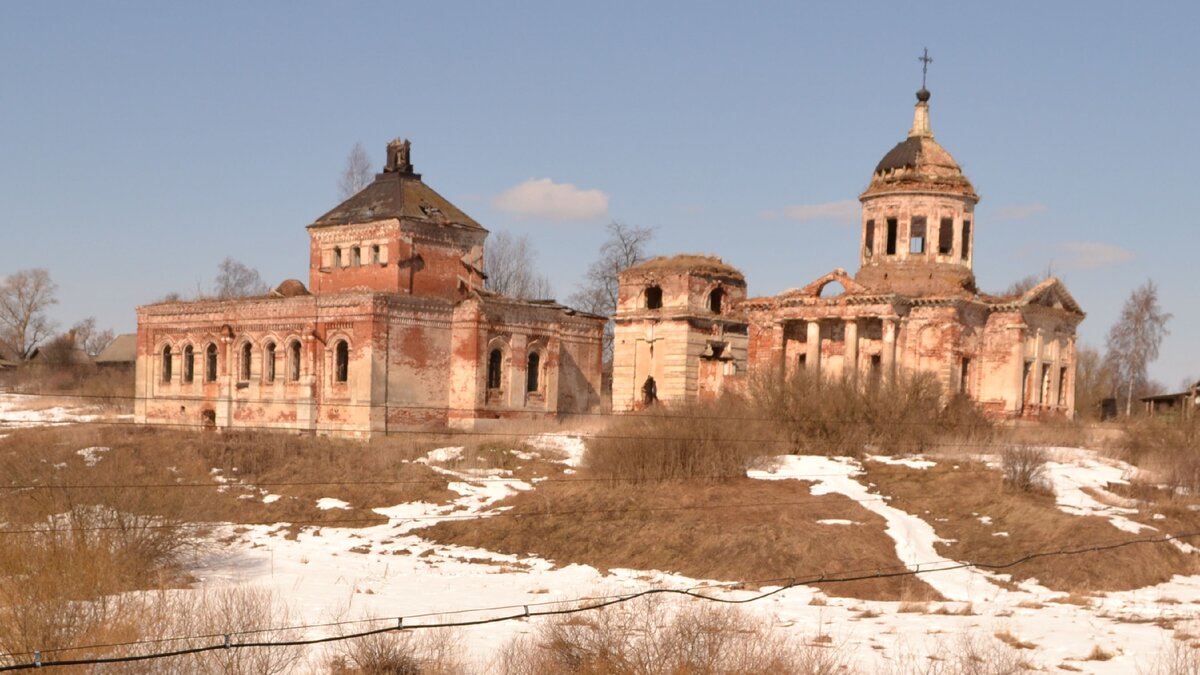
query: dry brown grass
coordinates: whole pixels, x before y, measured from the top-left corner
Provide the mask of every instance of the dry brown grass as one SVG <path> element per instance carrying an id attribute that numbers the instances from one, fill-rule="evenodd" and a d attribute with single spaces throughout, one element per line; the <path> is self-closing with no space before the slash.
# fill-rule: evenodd
<path id="1" fill-rule="evenodd" d="M 329 675 L 452 675 L 468 672 L 461 655 L 462 635 L 455 631 L 446 629 L 380 633 L 336 643 L 333 649 L 335 653 L 329 663 Z"/>
<path id="2" fill-rule="evenodd" d="M 1125 426 L 1123 435 L 1117 445 L 1117 454 L 1120 458 L 1152 473 L 1151 483 L 1163 483 L 1169 486 L 1175 495 L 1195 495 L 1200 493 L 1200 418 L 1185 420 L 1172 417 L 1137 418 Z"/>
<path id="3" fill-rule="evenodd" d="M 1006 629 L 1004 630 L 995 632 L 994 636 L 999 640 L 1007 645 L 1016 649 L 1036 649 L 1037 645 L 1031 642 L 1022 640 L 1010 631 Z"/>
<path id="4" fill-rule="evenodd" d="M 923 470 L 867 461 L 865 480 L 876 484 L 879 492 L 894 497 L 890 505 L 922 516 L 948 544 L 938 544 L 939 551 L 952 559 L 988 563 L 1007 563 L 1031 552 L 1067 549 L 1130 539 L 1131 535 L 1115 528 L 1105 518 L 1074 516 L 1058 510 L 1051 496 L 1005 489 L 1001 472 L 987 469 L 983 464 L 959 461 L 957 470 L 947 461 Z M 1034 578 L 1053 590 L 1084 593 L 1133 589 L 1164 582 L 1176 574 L 1194 574 L 1200 569 L 1197 559 L 1168 544 L 1149 544 L 1063 557 L 1042 558 L 998 571 L 1019 580 Z M 992 524 L 984 526 L 974 514 L 990 516 Z M 1000 530 L 1009 533 L 1005 538 L 992 535 Z"/>
<path id="5" fill-rule="evenodd" d="M 1107 651 L 1098 645 L 1094 645 L 1092 651 L 1083 659 L 1089 661 L 1107 661 L 1112 659 L 1117 653 Z"/>
<path id="6" fill-rule="evenodd" d="M 694 604 L 673 608 L 658 600 L 651 599 L 540 624 L 532 636 L 515 640 L 501 654 L 492 670 L 503 675 L 555 675 L 562 674 L 595 675 L 716 675 L 723 672 L 756 675 L 787 673 L 798 675 L 829 675 L 846 671 L 838 650 L 818 644 L 802 644 L 775 634 L 770 626 L 734 608 Z"/>
<path id="7" fill-rule="evenodd" d="M 500 503 L 513 515 L 468 522 L 443 522 L 418 531 L 422 536 L 444 543 L 460 544 L 520 555 L 535 554 L 562 564 L 579 563 L 600 567 L 668 570 L 697 578 L 781 584 L 793 577 L 863 573 L 899 567 L 893 543 L 884 532 L 884 520 L 841 495 L 812 496 L 804 481 L 764 481 L 741 478 L 718 484 L 699 485 L 685 482 L 663 482 L 650 487 L 621 483 L 542 483 L 537 490 L 520 493 Z M 920 579 L 892 578 L 822 586 L 826 593 L 878 599 L 937 600 L 937 595 Z M 838 528 L 834 537 L 820 519 L 850 519 L 862 524 Z"/>

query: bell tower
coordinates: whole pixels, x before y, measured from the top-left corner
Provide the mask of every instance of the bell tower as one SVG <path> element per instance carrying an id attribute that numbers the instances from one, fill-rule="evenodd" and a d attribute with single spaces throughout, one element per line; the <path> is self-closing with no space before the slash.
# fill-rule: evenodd
<path id="1" fill-rule="evenodd" d="M 859 197 L 862 207 L 860 267 L 855 280 L 876 290 L 911 295 L 937 295 L 974 290 L 973 262 L 974 208 L 980 198 L 953 158 L 934 138 L 930 123 L 929 108 L 930 92 L 923 86 L 918 92 L 912 125 L 906 138 L 885 155 L 875 168 L 868 188 Z"/>

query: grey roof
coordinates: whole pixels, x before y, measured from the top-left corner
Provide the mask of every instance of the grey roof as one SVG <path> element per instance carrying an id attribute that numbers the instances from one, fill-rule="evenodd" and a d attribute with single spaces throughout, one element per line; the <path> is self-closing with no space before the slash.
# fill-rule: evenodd
<path id="1" fill-rule="evenodd" d="M 112 363 L 133 363 L 136 359 L 136 334 L 122 334 L 114 338 L 95 358 L 95 363 L 99 364 Z"/>

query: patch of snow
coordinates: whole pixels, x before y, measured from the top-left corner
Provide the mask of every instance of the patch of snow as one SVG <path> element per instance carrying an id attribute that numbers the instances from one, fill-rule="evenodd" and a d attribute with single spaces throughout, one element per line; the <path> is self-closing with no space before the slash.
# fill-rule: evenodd
<path id="1" fill-rule="evenodd" d="M 822 519 L 817 521 L 818 524 L 827 525 L 853 525 L 857 523 L 851 520 L 845 519 Z"/>
<path id="2" fill-rule="evenodd" d="M 876 455 L 868 455 L 867 460 L 890 465 L 896 465 L 903 466 L 914 469 L 927 469 L 937 465 L 936 462 L 922 458 L 918 456 L 895 458 L 890 456 Z"/>
<path id="3" fill-rule="evenodd" d="M 993 538 L 994 537 L 1008 537 L 1010 536 L 1008 532 L 1002 531 L 992 533 Z"/>
<path id="4" fill-rule="evenodd" d="M 435 462 L 449 462 L 457 460 L 461 458 L 465 448 L 460 446 L 454 446 L 450 447 L 438 448 L 428 452 L 425 457 L 415 461 L 422 463 Z"/>
<path id="5" fill-rule="evenodd" d="M 347 510 L 351 508 L 347 502 L 334 498 L 325 497 L 317 500 L 316 507 L 321 510 L 329 510 L 334 509 Z"/>
<path id="6" fill-rule="evenodd" d="M 1128 484 L 1127 476 L 1136 472 L 1135 468 L 1123 462 L 1103 457 L 1094 451 L 1077 448 L 1052 448 L 1047 450 L 1054 461 L 1048 461 L 1045 466 L 1046 479 L 1055 496 L 1059 510 L 1076 515 L 1106 517 L 1113 526 L 1120 530 L 1136 534 L 1146 530 L 1156 530 L 1152 527 L 1131 520 L 1124 515 L 1137 513 L 1137 509 L 1126 506 L 1116 506 L 1103 503 L 1083 490 L 1088 489 L 1114 502 L 1126 504 L 1132 503 L 1108 491 L 1108 484 Z"/>
<path id="7" fill-rule="evenodd" d="M 281 499 L 281 495 L 275 494 L 266 494 L 262 499 L 263 504 L 270 504 L 275 502 Z"/>
<path id="8" fill-rule="evenodd" d="M 544 433 L 529 439 L 527 444 L 537 449 L 547 449 L 561 452 L 565 457 L 560 461 L 570 467 L 577 467 L 581 465 L 583 457 L 586 451 L 586 445 L 582 436 L 563 433 Z"/>
<path id="9" fill-rule="evenodd" d="M 103 453 L 110 451 L 110 447 L 101 447 L 98 446 L 86 448 L 76 451 L 76 454 L 82 457 L 86 465 L 90 467 L 94 467 L 101 461 Z"/>
<path id="10" fill-rule="evenodd" d="M 988 525 L 992 524 L 992 520 L 990 516 L 983 515 L 985 516 L 977 516 L 977 520 L 984 525 Z"/>

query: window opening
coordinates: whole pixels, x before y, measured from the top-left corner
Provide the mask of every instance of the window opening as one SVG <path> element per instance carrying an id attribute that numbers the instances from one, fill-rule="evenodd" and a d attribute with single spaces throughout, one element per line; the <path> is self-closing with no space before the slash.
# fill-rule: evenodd
<path id="1" fill-rule="evenodd" d="M 162 382 L 170 382 L 172 378 L 172 357 L 170 345 L 163 346 L 162 357 Z"/>
<path id="2" fill-rule="evenodd" d="M 716 314 L 720 314 L 722 310 L 722 301 L 724 293 L 720 287 L 712 291 L 709 296 L 709 310 Z"/>
<path id="3" fill-rule="evenodd" d="M 873 219 L 866 221 L 865 232 L 865 257 L 868 258 L 872 257 L 874 249 L 875 227 L 875 221 Z"/>
<path id="4" fill-rule="evenodd" d="M 210 343 L 206 349 L 206 359 L 205 380 L 208 382 L 215 382 L 217 378 L 218 352 L 218 347 L 214 344 Z"/>
<path id="5" fill-rule="evenodd" d="M 971 222 L 968 220 L 964 220 L 962 224 L 961 251 L 961 260 L 968 260 L 970 252 L 971 230 Z"/>
<path id="6" fill-rule="evenodd" d="M 887 235 L 886 254 L 890 256 L 896 254 L 897 246 L 897 239 L 898 221 L 892 217 L 886 220 L 887 230 Z"/>
<path id="7" fill-rule="evenodd" d="M 272 342 L 268 342 L 264 350 L 264 377 L 266 382 L 273 383 L 276 378 L 276 367 L 275 363 L 276 351 L 276 345 Z"/>
<path id="8" fill-rule="evenodd" d="M 252 348 L 250 342 L 244 342 L 241 349 L 240 372 L 240 381 L 249 381 L 251 374 L 251 364 Z"/>
<path id="9" fill-rule="evenodd" d="M 194 363 L 195 359 L 193 346 L 189 345 L 184 348 L 183 367 L 183 382 L 190 383 L 194 381 Z"/>
<path id="10" fill-rule="evenodd" d="M 380 264 L 380 245 L 373 245 L 371 251 L 371 264 Z"/>
<path id="11" fill-rule="evenodd" d="M 646 308 L 649 309 L 660 309 L 662 306 L 662 299 L 663 293 L 661 287 L 657 286 L 652 286 L 647 288 L 645 292 Z"/>
<path id="12" fill-rule="evenodd" d="M 953 241 L 953 218 L 942 218 L 940 222 L 938 242 L 938 253 L 941 255 L 949 255 L 952 253 Z"/>
<path id="13" fill-rule="evenodd" d="M 487 383 L 488 389 L 500 389 L 501 385 L 501 372 L 503 355 L 500 349 L 494 349 L 489 353 L 487 376 Z"/>
<path id="14" fill-rule="evenodd" d="M 869 377 L 869 383 L 873 386 L 878 385 L 881 379 L 882 369 L 882 360 L 880 354 L 874 354 L 870 356 Z"/>
<path id="15" fill-rule="evenodd" d="M 657 389 L 655 379 L 650 375 L 645 381 L 642 387 L 643 401 L 644 405 L 653 405 L 657 400 Z"/>
<path id="16" fill-rule="evenodd" d="M 970 358 L 964 357 L 961 362 L 959 388 L 959 392 L 964 394 L 968 392 L 970 367 Z"/>
<path id="17" fill-rule="evenodd" d="M 296 381 L 300 380 L 301 366 L 301 346 L 299 341 L 292 341 L 289 345 L 289 380 Z"/>
<path id="18" fill-rule="evenodd" d="M 926 218 L 923 216 L 913 217 L 910 223 L 909 253 L 923 255 L 926 251 Z"/>
<path id="19" fill-rule="evenodd" d="M 539 391 L 540 381 L 540 355 L 535 352 L 529 354 L 527 366 L 527 392 L 535 392 Z"/>
<path id="20" fill-rule="evenodd" d="M 361 251 L 360 247 L 356 246 L 351 249 L 351 266 L 361 266 Z"/>
<path id="21" fill-rule="evenodd" d="M 339 268 L 343 266 L 342 251 L 340 247 L 336 247 L 333 249 L 334 257 L 334 266 Z"/>
<path id="22" fill-rule="evenodd" d="M 723 355 L 726 344 L 722 342 L 709 342 L 712 358 L 716 359 L 720 359 Z"/>
<path id="23" fill-rule="evenodd" d="M 802 370 L 807 368 L 807 353 L 802 353 L 798 355 L 797 362 L 798 367 Z"/>
<path id="24" fill-rule="evenodd" d="M 335 380 L 338 382 L 347 382 L 348 378 L 348 362 L 349 358 L 348 343 L 344 340 L 339 340 L 335 346 Z"/>

